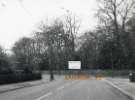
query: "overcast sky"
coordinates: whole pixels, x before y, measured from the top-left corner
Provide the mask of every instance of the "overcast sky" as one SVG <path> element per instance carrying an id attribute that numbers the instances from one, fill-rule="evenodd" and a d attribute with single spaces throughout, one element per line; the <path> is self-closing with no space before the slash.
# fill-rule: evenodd
<path id="1" fill-rule="evenodd" d="M 65 11 L 66 9 L 71 11 L 77 15 L 81 20 L 81 27 L 80 31 L 84 31 L 89 29 L 93 29 L 96 24 L 96 18 L 95 20 L 94 15 L 96 8 L 96 0 L 0 0 L 0 45 L 1 45 L 6 49 L 10 49 L 16 41 L 20 38 L 24 36 L 30 36 L 32 32 L 36 27 L 38 22 L 39 22 L 44 19 L 45 20 L 51 20 L 55 18 L 63 15 L 67 11 Z"/>

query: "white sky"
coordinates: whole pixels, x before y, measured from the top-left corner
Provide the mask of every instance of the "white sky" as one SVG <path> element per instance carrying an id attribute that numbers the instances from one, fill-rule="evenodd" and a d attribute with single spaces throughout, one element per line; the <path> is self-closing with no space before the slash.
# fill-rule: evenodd
<path id="1" fill-rule="evenodd" d="M 39 20 L 47 19 L 51 20 L 52 19 L 61 16 L 67 12 L 63 9 L 67 9 L 71 11 L 77 15 L 81 20 L 81 31 L 83 31 L 89 29 L 93 29 L 96 24 L 96 18 L 95 20 L 94 15 L 96 8 L 96 0 L 0 0 L 0 45 L 1 45 L 6 49 L 10 49 L 16 41 L 20 38 L 24 36 L 30 36 L 32 32 L 36 27 L 37 23 L 41 21 Z"/>

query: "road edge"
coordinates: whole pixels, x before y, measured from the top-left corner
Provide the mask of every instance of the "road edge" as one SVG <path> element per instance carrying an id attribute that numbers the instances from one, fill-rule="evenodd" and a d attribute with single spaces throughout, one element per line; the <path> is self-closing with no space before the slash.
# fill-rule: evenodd
<path id="1" fill-rule="evenodd" d="M 110 85 L 118 90 L 123 94 L 129 98 L 129 99 L 134 100 L 135 100 L 135 98 L 127 92 L 121 88 L 117 86 L 108 80 L 107 79 L 103 79 L 104 81 Z"/>
<path id="2" fill-rule="evenodd" d="M 22 85 L 9 89 L 7 89 L 0 91 L 0 94 L 13 91 L 20 89 L 27 88 L 27 87 L 31 87 L 43 84 L 44 83 L 37 83 L 39 84 L 34 84 L 24 85 L 20 86 Z M 47 82 L 49 81 L 45 82 L 46 84 L 50 82 Z"/>

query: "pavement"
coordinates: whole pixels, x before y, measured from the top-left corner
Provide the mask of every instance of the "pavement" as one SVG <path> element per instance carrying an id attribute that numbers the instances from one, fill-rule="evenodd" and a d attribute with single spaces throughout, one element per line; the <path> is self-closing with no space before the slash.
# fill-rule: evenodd
<path id="1" fill-rule="evenodd" d="M 131 98 L 120 91 L 110 84 L 117 85 L 115 84 L 118 79 L 107 78 L 105 79 L 99 79 L 95 78 L 84 80 L 64 80 L 64 78 L 56 77 L 56 80 L 51 82 L 45 83 L 43 82 L 45 82 L 44 78 L 49 77 L 45 75 L 42 81 L 44 80 L 41 84 L 36 81 L 38 84 L 25 88 L 17 89 L 13 91 L 3 92 L 5 93 L 0 93 L 0 100 L 132 100 L 132 98 Z M 125 82 L 128 82 L 126 79 Z M 118 80 L 120 81 L 122 81 L 123 80 Z"/>
<path id="2" fill-rule="evenodd" d="M 0 88 L 0 93 L 8 92 L 11 91 L 15 91 L 13 90 L 24 88 L 33 86 L 45 83 L 44 81 L 35 81 L 31 82 L 33 81 L 29 82 L 17 83 L 15 83 L 7 85 L 1 85 Z M 46 82 L 47 84 L 47 81 Z"/>
<path id="3" fill-rule="evenodd" d="M 127 96 L 133 100 L 135 100 L 135 82 L 130 82 L 128 78 L 106 78 L 106 82 L 113 86 L 113 87 L 117 89 Z"/>
<path id="4" fill-rule="evenodd" d="M 42 84 L 46 84 L 49 83 L 49 75 L 42 75 L 42 79 L 41 80 L 29 81 L 24 82 L 14 83 L 2 85 L 0 85 L 0 93 L 3 93 L 16 90 L 18 89 L 30 87 Z M 56 77 L 58 77 L 57 75 Z"/>

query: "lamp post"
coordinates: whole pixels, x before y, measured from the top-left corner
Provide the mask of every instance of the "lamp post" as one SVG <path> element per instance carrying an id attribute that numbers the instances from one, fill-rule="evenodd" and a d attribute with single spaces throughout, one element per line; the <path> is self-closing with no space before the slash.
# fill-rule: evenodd
<path id="1" fill-rule="evenodd" d="M 50 77 L 50 81 L 53 81 L 54 79 L 53 69 L 52 62 L 52 52 L 53 54 L 52 50 L 53 50 L 50 37 L 47 39 L 49 39 L 48 42 L 48 49 L 49 61 L 49 69 Z"/>

